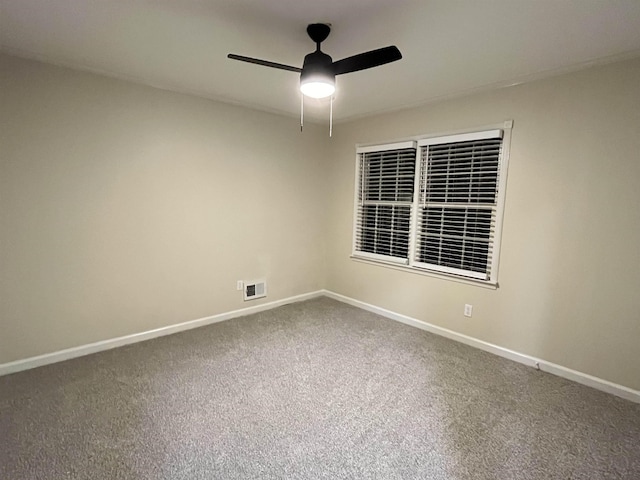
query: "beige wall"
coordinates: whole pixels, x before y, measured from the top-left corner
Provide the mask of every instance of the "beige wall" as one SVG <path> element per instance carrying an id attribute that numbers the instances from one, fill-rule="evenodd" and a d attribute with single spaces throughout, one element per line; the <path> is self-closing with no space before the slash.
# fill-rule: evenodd
<path id="1" fill-rule="evenodd" d="M 270 301 L 323 288 L 636 389 L 640 389 L 640 90 L 640 60 L 619 63 L 502 90 L 337 125 L 330 141 L 324 127 L 310 126 L 300 135 L 295 120 L 0 55 L 0 363 L 182 322 L 247 306 L 235 288 L 236 279 L 268 278 Z M 370 143 L 499 123 L 514 119 L 499 280 L 501 288 L 492 290 L 357 262 L 350 259 L 356 143 Z M 464 303 L 474 304 L 473 319 L 462 316 Z"/>
<path id="2" fill-rule="evenodd" d="M 300 135 L 297 120 L 244 109 L 89 74 L 0 55 L 0 364 L 6 362 L 169 325 L 313 291 L 323 287 L 323 229 L 316 219 L 324 217 L 322 148 L 326 129 L 309 125 Z M 250 280 L 265 277 L 268 282 L 268 298 L 245 303 L 236 288 L 236 279 Z"/>
<path id="3" fill-rule="evenodd" d="M 572 74 L 337 126 L 333 137 L 329 184 L 332 189 L 329 218 L 333 234 L 328 237 L 328 289 L 347 296 L 636 389 L 640 389 L 640 59 L 601 67 Z M 355 157 L 355 143 L 373 143 L 414 135 L 438 133 L 500 123 L 508 119 L 514 119 L 499 277 L 500 289 L 494 290 L 403 272 L 350 260 Z M 474 304 L 473 319 L 462 316 L 464 303 Z"/>

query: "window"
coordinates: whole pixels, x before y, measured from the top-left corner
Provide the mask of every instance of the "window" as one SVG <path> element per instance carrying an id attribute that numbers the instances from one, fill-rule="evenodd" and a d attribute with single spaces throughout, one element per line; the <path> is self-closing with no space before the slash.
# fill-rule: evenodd
<path id="1" fill-rule="evenodd" d="M 408 260 L 411 212 L 413 204 L 416 157 L 416 149 L 413 142 L 401 144 L 393 144 L 371 150 L 363 149 L 359 155 L 359 172 L 358 207 L 356 229 L 356 250 L 369 257 L 382 259 L 387 258 L 406 263 Z"/>
<path id="2" fill-rule="evenodd" d="M 407 266 L 413 269 L 493 283 L 497 282 L 498 247 L 507 158 L 502 129 L 498 129 L 457 135 L 429 138 L 408 142 L 358 148 L 357 177 L 353 253 L 355 257 Z"/>

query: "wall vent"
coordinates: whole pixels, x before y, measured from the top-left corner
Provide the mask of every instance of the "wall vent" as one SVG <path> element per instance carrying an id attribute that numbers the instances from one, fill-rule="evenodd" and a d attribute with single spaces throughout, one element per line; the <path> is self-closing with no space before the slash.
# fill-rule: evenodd
<path id="1" fill-rule="evenodd" d="M 246 301 L 266 297 L 266 281 L 262 280 L 258 281 L 244 282 L 244 300 Z"/>

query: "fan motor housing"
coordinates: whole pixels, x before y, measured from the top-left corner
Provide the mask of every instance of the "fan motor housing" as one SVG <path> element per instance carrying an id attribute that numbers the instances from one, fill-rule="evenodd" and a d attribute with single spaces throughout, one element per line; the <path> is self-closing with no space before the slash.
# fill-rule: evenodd
<path id="1" fill-rule="evenodd" d="M 335 79 L 335 75 L 332 66 L 332 57 L 320 51 L 316 51 L 305 56 L 302 70 L 300 78 L 301 83 L 309 77 L 319 75 Z"/>

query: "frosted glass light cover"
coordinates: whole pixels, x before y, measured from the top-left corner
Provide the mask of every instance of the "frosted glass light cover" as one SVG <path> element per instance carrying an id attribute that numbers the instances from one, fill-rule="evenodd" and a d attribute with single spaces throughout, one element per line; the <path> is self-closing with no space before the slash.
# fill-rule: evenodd
<path id="1" fill-rule="evenodd" d="M 324 81 L 309 81 L 301 84 L 300 89 L 303 94 L 309 97 L 316 98 L 324 98 L 332 95 L 335 91 L 335 84 Z"/>

